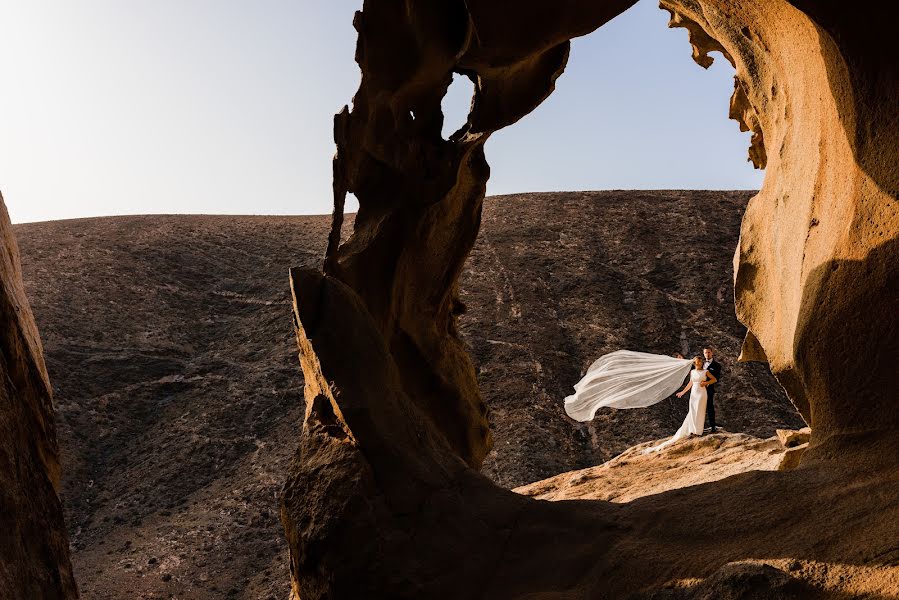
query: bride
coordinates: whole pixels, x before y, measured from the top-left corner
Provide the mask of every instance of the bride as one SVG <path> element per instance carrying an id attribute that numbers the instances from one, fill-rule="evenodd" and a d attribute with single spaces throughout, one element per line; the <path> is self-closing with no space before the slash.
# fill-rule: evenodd
<path id="1" fill-rule="evenodd" d="M 626 350 L 620 350 L 601 357 L 590 366 L 586 374 L 574 387 L 575 393 L 565 398 L 565 410 L 570 417 L 582 422 L 591 420 L 600 407 L 626 409 L 647 407 L 666 398 L 679 388 L 689 372 L 690 378 L 685 387 L 676 395 L 680 398 L 690 390 L 689 410 L 684 422 L 675 434 L 663 443 L 646 450 L 646 452 L 658 450 L 692 434 L 701 435 L 703 431 L 707 398 L 707 386 L 716 383 L 716 378 L 703 368 L 702 358 L 686 359 Z"/>

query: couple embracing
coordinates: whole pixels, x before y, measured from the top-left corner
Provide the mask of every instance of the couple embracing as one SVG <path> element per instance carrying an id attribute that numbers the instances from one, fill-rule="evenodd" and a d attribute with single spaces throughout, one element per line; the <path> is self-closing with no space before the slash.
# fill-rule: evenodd
<path id="1" fill-rule="evenodd" d="M 692 359 L 621 350 L 603 356 L 592 364 L 585 375 L 574 387 L 576 393 L 565 398 L 565 410 L 568 415 L 577 421 L 590 421 L 600 407 L 626 409 L 650 406 L 668 397 L 683 384 L 685 376 L 689 374 L 689 381 L 677 395 L 679 398 L 690 392 L 688 413 L 679 430 L 664 442 L 645 451 L 649 452 L 661 449 L 691 435 L 703 435 L 706 412 L 708 412 L 711 432 L 716 432 L 714 405 L 715 384 L 721 379 L 721 364 L 714 360 L 714 352 L 709 346 L 703 349 L 704 359 L 698 356 Z"/>

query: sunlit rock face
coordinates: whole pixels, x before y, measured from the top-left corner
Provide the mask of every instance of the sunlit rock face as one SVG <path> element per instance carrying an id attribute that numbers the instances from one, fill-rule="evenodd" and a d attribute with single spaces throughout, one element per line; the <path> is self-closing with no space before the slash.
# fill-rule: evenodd
<path id="1" fill-rule="evenodd" d="M 0 196 L 0 531 L 0 597 L 15 599 L 65 599 L 78 597 L 69 558 L 69 544 L 57 491 L 61 474 L 56 440 L 51 389 L 44 362 L 41 344 L 34 318 L 24 292 L 18 249 L 4 202 Z"/>
<path id="2" fill-rule="evenodd" d="M 522 118 L 550 94 L 566 63 L 570 38 L 589 33 L 633 4 L 629 1 L 400 3 L 369 0 L 355 18 L 362 80 L 352 106 L 335 118 L 334 225 L 322 272 L 294 270 L 291 275 L 297 336 L 306 384 L 307 412 L 295 460 L 285 486 L 281 514 L 290 545 L 293 590 L 296 598 L 417 597 L 652 597 L 658 587 L 705 579 L 729 563 L 762 558 L 795 559 L 802 590 L 859 590 L 888 597 L 897 578 L 894 541 L 899 534 L 896 502 L 876 490 L 897 485 L 895 438 L 897 419 L 897 235 L 897 67 L 889 30 L 896 9 L 776 0 L 748 3 L 662 0 L 675 26 L 688 27 L 697 62 L 707 67 L 715 49 L 732 61 L 737 77 L 729 114 L 753 134 L 748 158 L 768 171 L 763 189 L 747 208 L 736 258 L 736 313 L 749 328 L 743 359 L 766 359 L 814 431 L 807 462 L 794 470 L 737 476 L 614 506 L 601 501 L 571 503 L 539 502 L 496 487 L 476 472 L 491 444 L 486 411 L 455 324 L 465 308 L 458 300 L 458 276 L 477 234 L 488 168 L 482 148 L 489 134 Z M 469 76 L 476 87 L 468 122 L 448 140 L 442 139 L 440 103 L 454 72 Z M 339 246 L 344 197 L 353 192 L 361 203 L 351 239 Z M 722 570 L 707 583 L 717 591 L 737 585 L 740 566 Z M 682 597 L 701 597 L 709 589 L 684 584 Z M 774 572 L 768 583 L 790 589 L 793 580 Z M 820 533 L 835 528 L 842 534 L 822 547 Z M 824 563 L 839 579 L 818 578 Z M 716 520 L 728 514 L 723 536 Z"/>
<path id="3" fill-rule="evenodd" d="M 893 433 L 899 423 L 899 388 L 894 380 L 899 369 L 899 258 L 899 170 L 896 166 L 899 79 L 896 53 L 886 44 L 897 9 L 855 10 L 819 2 L 714 3 L 661 0 L 672 15 L 672 25 L 688 27 L 697 61 L 707 67 L 708 51 L 721 50 L 736 68 L 736 83 L 730 114 L 753 132 L 750 160 L 766 169 L 765 185 L 747 207 L 735 260 L 735 292 L 737 316 L 751 331 L 743 352 L 746 360 L 765 359 L 805 418 L 813 425 L 814 441 L 821 449 L 842 443 L 836 436 L 874 432 Z"/>

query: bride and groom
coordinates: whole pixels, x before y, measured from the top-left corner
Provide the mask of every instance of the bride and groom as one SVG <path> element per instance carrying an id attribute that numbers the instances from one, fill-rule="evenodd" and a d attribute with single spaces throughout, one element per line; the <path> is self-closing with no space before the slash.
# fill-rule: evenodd
<path id="1" fill-rule="evenodd" d="M 649 448 L 645 452 L 658 450 L 691 435 L 703 435 L 706 415 L 708 411 L 711 433 L 716 431 L 714 404 L 715 385 L 721 378 L 721 366 L 714 358 L 712 349 L 708 347 L 703 349 L 704 359 L 698 356 L 690 359 L 623 350 L 604 355 L 592 364 L 585 375 L 574 387 L 576 393 L 565 398 L 565 410 L 570 417 L 579 421 L 590 421 L 601 406 L 623 409 L 648 407 L 668 397 L 681 386 L 689 373 L 689 380 L 677 395 L 680 398 L 690 391 L 688 413 L 682 425 L 673 436 L 657 446 Z"/>

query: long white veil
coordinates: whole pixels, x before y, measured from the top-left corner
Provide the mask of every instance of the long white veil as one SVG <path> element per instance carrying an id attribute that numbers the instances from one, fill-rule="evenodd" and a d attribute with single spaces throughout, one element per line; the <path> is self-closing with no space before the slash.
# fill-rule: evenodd
<path id="1" fill-rule="evenodd" d="M 624 350 L 620 350 L 602 356 L 591 365 L 585 375 L 574 387 L 576 393 L 565 398 L 565 411 L 572 418 L 581 422 L 591 420 L 600 407 L 609 407 L 621 409 L 642 408 L 659 402 L 669 396 L 679 388 L 690 371 L 692 359 L 680 359 L 662 355 Z"/>

